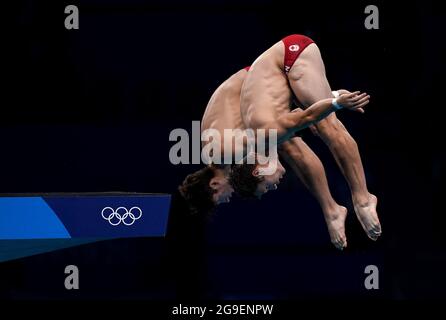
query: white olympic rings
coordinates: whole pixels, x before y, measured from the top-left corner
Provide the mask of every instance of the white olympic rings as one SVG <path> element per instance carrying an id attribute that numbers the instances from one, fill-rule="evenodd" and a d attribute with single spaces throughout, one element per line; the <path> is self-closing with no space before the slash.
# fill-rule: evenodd
<path id="1" fill-rule="evenodd" d="M 101 214 L 102 218 L 106 220 L 113 226 L 117 226 L 122 222 L 125 226 L 130 226 L 134 224 L 136 220 L 140 219 L 142 216 L 142 212 L 141 208 L 135 206 L 129 210 L 124 207 L 118 207 L 115 211 L 112 207 L 107 207 L 103 208 Z"/>

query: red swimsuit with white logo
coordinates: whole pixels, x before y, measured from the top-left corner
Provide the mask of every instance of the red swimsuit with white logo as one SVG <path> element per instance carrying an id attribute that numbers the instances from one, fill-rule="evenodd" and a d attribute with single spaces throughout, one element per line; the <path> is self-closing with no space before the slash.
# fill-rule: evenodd
<path id="1" fill-rule="evenodd" d="M 285 73 L 289 72 L 292 66 L 304 49 L 309 45 L 315 42 L 307 36 L 297 34 L 293 34 L 286 37 L 282 39 L 285 46 L 284 69 Z"/>

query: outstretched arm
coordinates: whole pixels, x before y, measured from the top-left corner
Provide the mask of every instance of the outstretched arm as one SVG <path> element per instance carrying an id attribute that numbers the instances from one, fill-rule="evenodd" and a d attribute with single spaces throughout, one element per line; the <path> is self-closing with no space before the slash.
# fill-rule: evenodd
<path id="1" fill-rule="evenodd" d="M 358 90 L 355 92 L 341 95 L 337 98 L 320 100 L 303 111 L 299 111 L 295 110 L 278 117 L 276 121 L 268 126 L 271 129 L 277 129 L 278 141 L 280 143 L 293 137 L 296 132 L 304 129 L 328 116 L 329 114 L 342 108 L 358 111 L 369 103 L 369 96 L 365 93 L 360 94 Z"/>

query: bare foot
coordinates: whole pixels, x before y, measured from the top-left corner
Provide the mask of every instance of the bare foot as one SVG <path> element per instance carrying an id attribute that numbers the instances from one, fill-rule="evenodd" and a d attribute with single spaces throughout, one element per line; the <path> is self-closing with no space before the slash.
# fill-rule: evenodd
<path id="1" fill-rule="evenodd" d="M 370 193 L 369 199 L 366 203 L 360 204 L 354 204 L 354 208 L 357 217 L 366 233 L 370 239 L 376 241 L 382 232 L 376 209 L 377 203 L 377 197 Z"/>
<path id="2" fill-rule="evenodd" d="M 330 236 L 331 241 L 337 249 L 342 250 L 347 246 L 347 241 L 345 233 L 345 221 L 347 214 L 347 209 L 342 206 L 338 206 L 335 211 L 325 212 L 325 219 Z"/>

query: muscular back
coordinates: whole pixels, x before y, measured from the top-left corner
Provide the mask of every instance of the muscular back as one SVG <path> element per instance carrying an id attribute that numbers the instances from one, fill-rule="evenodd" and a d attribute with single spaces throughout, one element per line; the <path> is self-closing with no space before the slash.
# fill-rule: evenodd
<path id="1" fill-rule="evenodd" d="M 202 119 L 201 130 L 203 131 L 207 129 L 215 129 L 219 131 L 222 136 L 223 134 L 223 129 L 244 129 L 244 125 L 241 117 L 240 106 L 240 95 L 242 86 L 247 74 L 246 70 L 242 69 L 233 75 L 219 86 L 213 94 L 207 106 Z"/>
<path id="2" fill-rule="evenodd" d="M 271 123 L 281 114 L 285 112 L 289 112 L 291 93 L 286 75 L 283 71 L 284 47 L 282 42 L 278 42 L 258 57 L 251 67 L 243 85 L 241 96 L 241 108 L 242 118 L 246 126 L 255 129 L 264 127 L 267 123 Z"/>
<path id="3" fill-rule="evenodd" d="M 245 128 L 241 115 L 240 108 L 240 95 L 242 86 L 247 74 L 246 70 L 242 69 L 233 75 L 219 86 L 213 94 L 208 104 L 202 119 L 201 130 L 202 132 L 207 129 L 213 129 L 218 130 L 223 141 L 220 141 L 221 151 L 223 155 L 225 149 L 230 148 L 234 153 L 235 144 L 233 139 L 229 139 L 229 141 L 224 140 L 224 129 L 239 129 L 244 130 Z M 203 146 L 210 142 L 204 141 Z"/>

